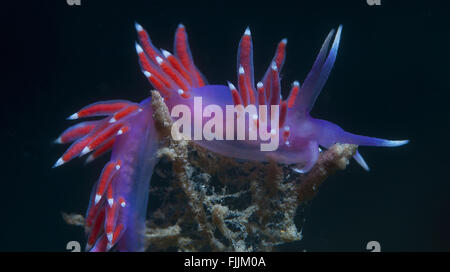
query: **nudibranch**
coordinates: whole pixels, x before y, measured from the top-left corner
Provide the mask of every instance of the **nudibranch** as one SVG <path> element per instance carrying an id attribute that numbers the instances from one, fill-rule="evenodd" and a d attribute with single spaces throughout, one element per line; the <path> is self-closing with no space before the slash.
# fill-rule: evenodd
<path id="1" fill-rule="evenodd" d="M 157 49 L 142 26 L 136 23 L 135 27 L 138 35 L 138 41 L 135 46 L 142 72 L 153 87 L 161 93 L 170 111 L 179 105 L 193 112 L 200 111 L 200 117 L 194 117 L 194 124 L 187 131 L 194 131 L 198 129 L 195 124 L 205 125 L 229 106 L 234 107 L 233 119 L 240 114 L 249 118 L 244 124 L 249 133 L 263 126 L 268 138 L 247 139 L 238 137 L 227 141 L 227 131 L 236 136 L 236 126 L 218 122 L 224 130 L 215 127 L 213 135 L 205 135 L 207 139 L 192 137 L 196 143 L 216 153 L 239 159 L 262 161 L 274 160 L 281 163 L 292 164 L 298 172 L 307 173 L 316 163 L 321 148 L 328 148 L 336 143 L 346 143 L 364 146 L 381 146 L 392 147 L 406 144 L 408 140 L 394 141 L 352 134 L 332 123 L 310 117 L 310 112 L 330 73 L 335 62 L 341 35 L 342 25 L 328 34 L 315 60 L 311 70 L 302 84 L 297 81 L 293 81 L 289 96 L 284 100 L 281 94 L 280 75 L 285 59 L 287 39 L 280 40 L 273 58 L 261 81 L 254 85 L 253 48 L 250 30 L 246 29 L 239 43 L 237 60 L 237 88 L 230 81 L 227 85 L 210 85 L 194 63 L 188 43 L 185 27 L 180 24 L 175 34 L 174 53 Z M 75 158 L 89 153 L 87 163 L 110 151 L 111 155 L 93 188 L 85 220 L 87 239 L 86 250 L 95 251 L 144 251 L 144 231 L 149 188 L 160 140 L 155 130 L 150 96 L 139 103 L 120 100 L 101 101 L 87 106 L 70 116 L 70 120 L 91 117 L 105 117 L 82 122 L 67 129 L 55 141 L 60 144 L 73 143 L 53 167 L 59 166 Z M 268 151 L 261 151 L 260 146 L 269 139 L 276 140 L 278 148 Z M 365 170 L 369 168 L 358 151 L 353 157 Z M 264 106 L 276 106 L 274 111 L 250 111 L 252 107 L 260 109 Z M 200 97 L 201 101 L 200 110 L 196 104 Z M 181 118 L 176 111 L 171 116 Z"/>

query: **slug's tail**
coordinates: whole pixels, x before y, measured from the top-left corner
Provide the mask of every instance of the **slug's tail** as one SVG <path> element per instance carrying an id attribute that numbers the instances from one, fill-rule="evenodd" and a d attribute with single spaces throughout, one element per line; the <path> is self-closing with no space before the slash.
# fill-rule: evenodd
<path id="1" fill-rule="evenodd" d="M 201 87 L 207 84 L 206 80 L 199 70 L 195 66 L 190 50 L 186 31 L 184 25 L 180 24 L 177 29 L 175 36 L 174 48 L 175 56 L 163 49 L 159 50 L 153 45 L 148 34 L 140 24 L 134 23 L 138 36 L 139 43 L 136 43 L 136 51 L 138 55 L 140 64 L 142 71 L 153 87 L 162 93 L 165 99 L 169 99 L 173 95 L 178 95 L 184 98 L 189 98 L 191 89 L 197 87 Z"/>
<path id="2" fill-rule="evenodd" d="M 343 143 L 354 144 L 364 146 L 368 146 L 389 147 L 394 147 L 401 146 L 406 144 L 410 141 L 408 140 L 390 140 L 372 137 L 358 135 L 346 132 L 343 132 L 341 136 L 338 140 Z"/>

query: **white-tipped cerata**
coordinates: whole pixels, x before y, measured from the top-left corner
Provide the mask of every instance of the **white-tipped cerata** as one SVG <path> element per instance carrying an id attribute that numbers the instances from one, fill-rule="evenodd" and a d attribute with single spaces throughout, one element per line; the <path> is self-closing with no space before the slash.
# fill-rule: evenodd
<path id="1" fill-rule="evenodd" d="M 122 135 L 123 134 L 123 130 L 121 128 L 117 133 L 117 135 Z"/>
<path id="2" fill-rule="evenodd" d="M 112 207 L 114 203 L 114 199 L 112 198 L 108 198 L 107 202 L 108 200 L 108 204 L 112 209 Z"/>
<path id="3" fill-rule="evenodd" d="M 113 116 L 109 121 L 109 123 L 113 123 L 117 121 Z"/>
<path id="4" fill-rule="evenodd" d="M 275 61 L 273 61 L 271 65 L 271 69 L 275 71 L 277 71 L 277 66 Z"/>
<path id="5" fill-rule="evenodd" d="M 146 77 L 148 78 L 152 76 L 150 72 L 146 71 L 143 72 Z"/>
<path id="6" fill-rule="evenodd" d="M 107 238 L 109 242 L 112 242 L 113 237 L 113 233 L 107 233 Z"/>
<path id="7" fill-rule="evenodd" d="M 61 158 L 60 157 L 54 165 L 53 168 L 58 167 L 66 162 Z"/>
<path id="8" fill-rule="evenodd" d="M 250 36 L 251 34 L 250 28 L 247 26 L 246 31 L 245 29 L 244 35 Z"/>
<path id="9" fill-rule="evenodd" d="M 97 204 L 99 204 L 97 203 L 101 200 L 102 196 L 98 194 L 96 194 L 95 197 L 94 203 Z"/>
<path id="10" fill-rule="evenodd" d="M 257 84 L 257 88 L 262 89 L 260 88 L 264 88 L 262 87 L 264 86 L 262 82 L 258 82 Z"/>
<path id="11" fill-rule="evenodd" d="M 73 114 L 66 119 L 70 120 L 73 120 L 78 119 L 78 113 L 75 113 Z"/>
<path id="12" fill-rule="evenodd" d="M 293 85 L 297 87 L 301 84 L 297 81 L 294 81 L 293 84 Z"/>
<path id="13" fill-rule="evenodd" d="M 171 56 L 171 53 L 163 49 L 161 49 L 162 53 L 163 53 L 164 57 L 169 58 L 167 57 Z"/>
<path id="14" fill-rule="evenodd" d="M 143 52 L 143 50 L 141 46 L 136 42 L 135 45 L 136 50 L 137 54 L 139 54 Z"/>
<path id="15" fill-rule="evenodd" d="M 236 88 L 231 82 L 227 81 L 228 86 L 230 90 L 236 90 Z"/>
<path id="16" fill-rule="evenodd" d="M 160 56 L 156 56 L 156 60 L 158 64 L 160 64 L 164 61 L 163 60 Z"/>
<path id="17" fill-rule="evenodd" d="M 82 156 L 90 152 L 92 150 L 87 146 L 81 151 L 80 155 Z"/>
<path id="18" fill-rule="evenodd" d="M 184 91 L 182 89 L 178 89 L 178 94 L 180 95 L 184 94 Z"/>
<path id="19" fill-rule="evenodd" d="M 281 40 L 282 43 L 287 44 L 288 40 L 289 39 L 285 38 Z"/>
<path id="20" fill-rule="evenodd" d="M 245 71 L 244 70 L 243 66 L 241 65 L 240 64 L 239 70 L 239 74 L 244 74 Z"/>
<path id="21" fill-rule="evenodd" d="M 58 144 L 62 144 L 62 140 L 61 137 L 58 137 L 54 142 Z"/>
<path id="22" fill-rule="evenodd" d="M 137 32 L 140 32 L 144 30 L 143 28 L 139 23 L 135 22 L 135 28 Z"/>

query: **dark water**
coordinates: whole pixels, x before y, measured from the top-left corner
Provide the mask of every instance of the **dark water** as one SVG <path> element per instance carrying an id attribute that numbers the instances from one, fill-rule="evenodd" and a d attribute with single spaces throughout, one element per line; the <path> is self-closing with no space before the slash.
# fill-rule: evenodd
<path id="1" fill-rule="evenodd" d="M 2 6 L 7 15 L 5 25 L 8 33 L 2 43 L 8 47 L 3 51 L 11 59 L 2 90 L 2 185 L 0 251 L 64 251 L 68 240 L 84 240 L 81 228 L 68 226 L 61 220 L 60 211 L 84 212 L 92 185 L 98 176 L 104 160 L 86 167 L 78 160 L 55 170 L 50 168 L 66 148 L 51 143 L 70 123 L 64 119 L 83 106 L 95 101 L 118 98 L 139 101 L 146 97 L 150 88 L 139 68 L 134 47 L 136 36 L 133 24 L 136 20 L 146 28 L 157 46 L 172 50 L 173 34 L 179 22 L 185 23 L 196 63 L 212 84 L 236 79 L 235 58 L 239 39 L 247 25 L 252 29 L 256 78 L 260 78 L 268 65 L 278 40 L 288 37 L 287 58 L 283 75 L 284 92 L 293 80 L 303 80 L 329 30 L 343 23 L 343 32 L 336 65 L 313 111 L 314 116 L 330 120 L 355 133 L 393 139 L 410 139 L 412 143 L 400 148 L 361 148 L 362 153 L 373 170 L 365 172 L 354 162 L 344 171 L 327 180 L 312 204 L 303 233 L 305 237 L 303 241 L 286 246 L 286 250 L 339 251 L 364 251 L 368 241 L 379 241 L 383 251 L 423 251 L 450 250 L 450 185 L 447 142 L 449 133 L 448 44 L 449 40 L 448 3 L 381 1 L 381 6 L 370 6 L 364 1 L 297 1 L 293 4 L 235 4 L 212 1 L 203 5 L 187 2 L 140 1 L 130 4 L 123 1 L 81 1 L 81 6 L 68 6 L 65 1 L 20 2 L 13 7 Z"/>

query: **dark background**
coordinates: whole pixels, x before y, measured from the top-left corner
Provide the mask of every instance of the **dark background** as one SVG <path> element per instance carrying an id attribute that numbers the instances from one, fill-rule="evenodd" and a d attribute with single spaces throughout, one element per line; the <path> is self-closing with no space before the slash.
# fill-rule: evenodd
<path id="1" fill-rule="evenodd" d="M 150 87 L 139 69 L 134 47 L 136 36 L 133 24 L 136 20 L 146 28 L 156 46 L 171 50 L 176 26 L 181 22 L 186 25 L 195 62 L 211 83 L 223 84 L 228 80 L 236 81 L 235 61 L 238 42 L 246 26 L 250 26 L 254 44 L 255 78 L 261 78 L 280 39 L 288 37 L 287 58 L 283 75 L 284 95 L 293 80 L 303 81 L 326 35 L 332 29 L 343 23 L 343 33 L 336 63 L 329 79 L 313 110 L 313 116 L 332 121 L 355 133 L 393 139 L 411 139 L 411 144 L 398 148 L 360 148 L 372 171 L 366 172 L 353 161 L 346 170 L 338 173 L 323 184 L 317 197 L 313 200 L 303 232 L 305 240 L 286 246 L 285 250 L 334 251 L 364 251 L 368 240 L 380 241 L 382 251 L 450 251 L 450 180 L 448 176 L 448 138 L 449 96 L 448 79 L 449 5 L 445 2 L 381 1 L 381 6 L 369 6 L 365 0 L 351 1 L 296 1 L 248 2 L 212 1 L 205 3 L 162 1 L 103 1 L 81 0 L 81 6 L 68 6 L 65 0 L 53 1 L 21 1 L 2 4 L 5 33 L 3 37 L 5 77 L 2 84 L 1 129 L 1 208 L 0 251 L 64 251 L 69 240 L 84 241 L 83 229 L 66 225 L 61 218 L 61 211 L 85 213 L 91 187 L 98 176 L 104 159 L 85 167 L 79 159 L 56 169 L 50 168 L 67 147 L 54 145 L 53 140 L 72 123 L 65 118 L 87 104 L 100 100 L 123 99 L 139 101 L 148 96 Z"/>

